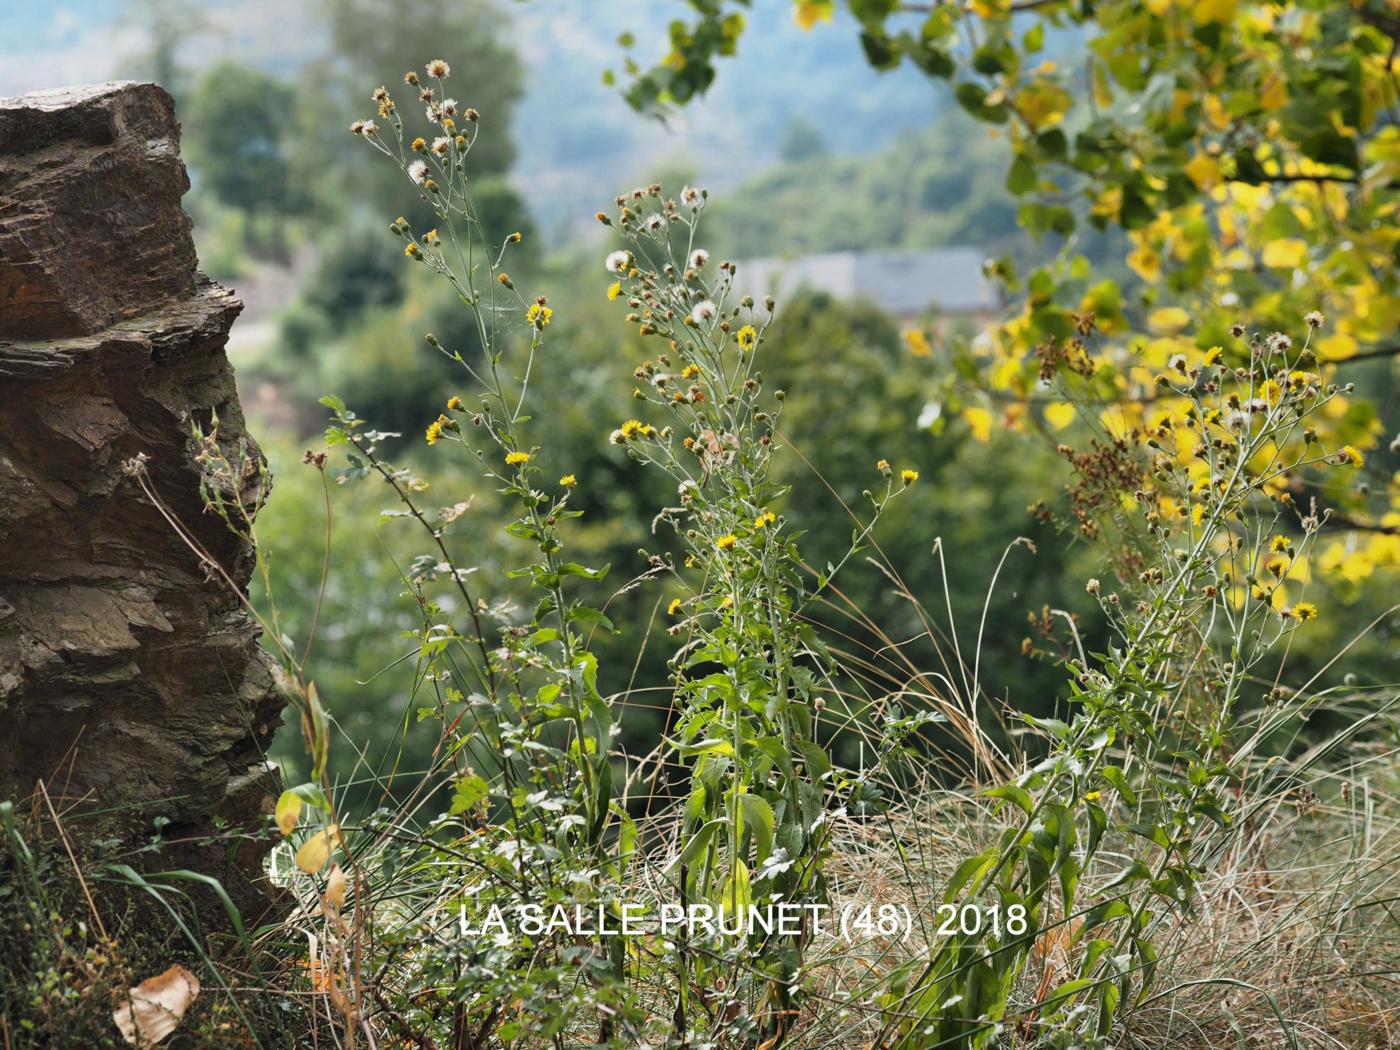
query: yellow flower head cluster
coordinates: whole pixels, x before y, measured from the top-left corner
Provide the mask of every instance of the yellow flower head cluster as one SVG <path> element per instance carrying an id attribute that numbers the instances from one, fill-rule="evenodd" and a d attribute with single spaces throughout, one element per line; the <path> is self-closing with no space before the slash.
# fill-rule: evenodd
<path id="1" fill-rule="evenodd" d="M 737 537 L 731 533 L 718 538 L 715 545 L 722 550 L 727 550 L 733 548 L 737 542 Z"/>
<path id="2" fill-rule="evenodd" d="M 450 421 L 446 416 L 440 415 L 437 419 L 428 425 L 425 436 L 427 444 L 434 445 L 442 436 L 444 425 Z"/>
<path id="3" fill-rule="evenodd" d="M 528 463 L 531 458 L 531 453 L 522 451 L 514 451 L 509 453 L 505 457 L 505 463 L 512 466 Z"/>
<path id="4" fill-rule="evenodd" d="M 776 516 L 771 510 L 765 510 L 754 519 L 753 526 L 756 529 L 764 529 L 767 525 L 776 521 Z"/>
<path id="5" fill-rule="evenodd" d="M 562 487 L 571 489 L 576 486 L 577 482 L 576 476 L 571 473 L 563 475 L 559 480 L 559 483 Z"/>
<path id="6" fill-rule="evenodd" d="M 752 325 L 745 325 L 740 328 L 736 334 L 736 340 L 741 350 L 747 351 L 753 349 L 757 342 L 758 338 L 758 333 L 756 328 Z"/>
<path id="7" fill-rule="evenodd" d="M 529 306 L 526 312 L 526 318 L 529 323 L 538 330 L 542 329 L 551 323 L 553 312 L 552 308 L 537 301 Z"/>

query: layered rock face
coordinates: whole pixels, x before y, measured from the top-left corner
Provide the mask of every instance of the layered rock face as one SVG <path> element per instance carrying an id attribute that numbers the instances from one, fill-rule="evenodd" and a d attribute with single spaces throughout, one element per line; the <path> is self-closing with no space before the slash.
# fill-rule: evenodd
<path id="1" fill-rule="evenodd" d="M 224 344 L 241 303 L 198 271 L 189 220 L 179 203 L 190 183 L 178 153 L 179 129 L 170 95 L 153 84 L 115 83 L 0 99 L 0 727 L 0 799 L 28 800 L 41 778 L 56 806 L 106 814 L 128 832 L 150 834 L 155 818 L 164 817 L 166 837 L 185 841 L 181 860 L 221 879 L 244 901 L 257 899 L 261 838 L 200 841 L 217 827 L 251 827 L 271 804 L 277 781 L 262 755 L 282 708 L 255 625 L 224 576 L 244 588 L 254 566 L 251 546 L 203 508 L 195 426 L 208 431 L 217 417 L 218 444 L 233 464 L 262 462 L 256 445 L 247 437 Z M 160 503 L 223 573 L 204 563 L 123 466 L 144 455 L 146 480 Z M 261 481 L 255 470 L 220 483 L 225 499 L 255 504 Z"/>

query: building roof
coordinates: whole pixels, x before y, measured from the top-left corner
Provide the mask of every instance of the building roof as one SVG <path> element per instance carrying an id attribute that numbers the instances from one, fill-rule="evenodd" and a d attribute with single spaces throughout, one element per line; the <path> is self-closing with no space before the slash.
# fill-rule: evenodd
<path id="1" fill-rule="evenodd" d="M 996 309 L 998 303 L 993 289 L 982 273 L 984 254 L 973 246 L 935 249 L 824 253 L 793 258 L 767 257 L 737 261 L 736 291 L 759 298 L 768 293 L 784 299 L 800 289 L 824 291 L 841 298 L 868 298 L 895 315 L 915 315 L 931 307 L 948 314 L 970 314 Z"/>

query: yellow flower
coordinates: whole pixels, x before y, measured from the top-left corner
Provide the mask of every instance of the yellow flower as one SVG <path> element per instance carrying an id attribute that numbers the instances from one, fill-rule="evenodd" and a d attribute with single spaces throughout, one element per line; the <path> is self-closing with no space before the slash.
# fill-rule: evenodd
<path id="1" fill-rule="evenodd" d="M 680 611 L 682 604 L 681 599 L 675 597 L 669 604 L 667 610 L 668 614 L 674 616 Z"/>
<path id="2" fill-rule="evenodd" d="M 687 379 L 691 379 L 695 377 L 699 374 L 699 368 L 695 365 L 688 365 L 684 367 L 681 373 L 682 378 Z"/>
<path id="3" fill-rule="evenodd" d="M 891 471 L 891 467 L 888 460 L 882 458 L 877 461 L 876 466 L 877 471 L 884 475 L 888 476 Z"/>
<path id="4" fill-rule="evenodd" d="M 411 144 L 411 149 L 415 152 L 423 152 L 426 147 L 425 139 L 421 137 L 416 137 Z"/>
<path id="5" fill-rule="evenodd" d="M 755 327 L 751 325 L 745 325 L 740 328 L 736 334 L 736 340 L 741 350 L 749 351 L 757 344 L 758 333 Z"/>
<path id="6" fill-rule="evenodd" d="M 429 424 L 426 430 L 426 440 L 429 445 L 434 445 L 441 438 L 443 430 L 443 424 L 448 422 L 447 417 L 439 415 L 438 419 Z"/>
<path id="7" fill-rule="evenodd" d="M 521 451 L 514 451 L 507 454 L 505 458 L 506 464 L 511 466 L 520 465 L 529 462 L 531 455 L 530 453 Z"/>
<path id="8" fill-rule="evenodd" d="M 731 533 L 720 537 L 716 542 L 716 546 L 723 551 L 734 547 L 737 542 L 737 537 Z"/>
<path id="9" fill-rule="evenodd" d="M 1307 258 L 1307 245 L 1305 241 L 1295 238 L 1286 238 L 1272 241 L 1265 246 L 1260 256 L 1264 267 L 1284 269 L 1293 269 L 1302 266 Z"/>
<path id="10" fill-rule="evenodd" d="M 753 526 L 757 529 L 763 529 L 769 524 L 776 521 L 776 516 L 772 511 L 765 510 L 754 519 Z"/>
<path id="11" fill-rule="evenodd" d="M 452 396 L 447 403 L 447 408 L 451 411 L 462 411 L 464 408 L 464 404 L 459 396 Z"/>
<path id="12" fill-rule="evenodd" d="M 993 420 L 992 414 L 986 409 L 978 406 L 970 406 L 963 409 L 962 417 L 967 424 L 974 439 L 984 443 L 990 440 Z"/>
<path id="13" fill-rule="evenodd" d="M 431 244 L 436 243 L 439 237 L 438 233 L 436 229 L 433 229 L 426 232 L 423 236 L 424 241 Z"/>
<path id="14" fill-rule="evenodd" d="M 609 301 L 616 300 L 622 293 L 622 287 L 620 282 L 614 282 L 608 286 L 607 293 L 607 297 Z"/>
<path id="15" fill-rule="evenodd" d="M 1290 611 L 1290 615 L 1297 620 L 1301 622 L 1305 622 L 1316 618 L 1317 614 L 1317 609 L 1315 605 L 1309 602 L 1301 601 L 1294 605 Z"/>
<path id="16" fill-rule="evenodd" d="M 1156 281 L 1161 272 L 1161 263 L 1159 253 L 1148 245 L 1141 245 L 1127 256 L 1127 264 L 1144 280 L 1150 283 Z"/>
<path id="17" fill-rule="evenodd" d="M 926 357 L 932 355 L 932 348 L 927 337 L 922 329 L 907 329 L 903 334 L 907 348 L 912 355 L 918 357 Z"/>
<path id="18" fill-rule="evenodd" d="M 1266 570 L 1276 577 L 1281 577 L 1289 566 L 1289 559 L 1285 556 L 1276 556 L 1267 560 L 1265 566 Z"/>
<path id="19" fill-rule="evenodd" d="M 1147 318 L 1148 329 L 1155 334 L 1164 335 L 1173 335 L 1185 328 L 1190 322 L 1190 316 L 1182 307 L 1165 307 L 1153 311 Z"/>
<path id="20" fill-rule="evenodd" d="M 903 469 L 900 475 L 904 485 L 908 486 L 918 480 L 919 476 L 919 471 L 910 469 Z"/>
<path id="21" fill-rule="evenodd" d="M 1101 791 L 1089 791 L 1084 796 L 1084 800 L 1089 802 L 1098 801 L 1101 797 Z"/>
<path id="22" fill-rule="evenodd" d="M 530 305 L 526 314 L 527 319 L 537 330 L 542 329 L 551 323 L 553 310 L 546 305 L 537 302 Z"/>
<path id="23" fill-rule="evenodd" d="M 1204 360 L 1207 366 L 1214 365 L 1220 358 L 1223 352 L 1221 346 L 1214 346 L 1206 352 Z"/>
<path id="24" fill-rule="evenodd" d="M 421 250 L 417 244 L 411 242 L 405 247 L 404 252 L 405 256 L 411 258 L 415 258 L 419 255 Z"/>
<path id="25" fill-rule="evenodd" d="M 1272 553 L 1285 553 L 1291 550 L 1292 544 L 1291 539 L 1283 535 L 1276 535 L 1271 538 L 1269 548 Z"/>
<path id="26" fill-rule="evenodd" d="M 1343 447 L 1340 454 L 1346 462 L 1355 467 L 1360 467 L 1364 466 L 1364 456 L 1355 446 L 1348 444 Z"/>
<path id="27" fill-rule="evenodd" d="M 653 427 L 634 418 L 626 420 L 618 430 L 625 440 L 633 440 L 639 437 L 649 437 L 655 432 Z"/>
<path id="28" fill-rule="evenodd" d="M 726 594 L 720 603 L 720 608 L 727 609 L 733 606 L 733 597 Z"/>
<path id="29" fill-rule="evenodd" d="M 577 482 L 576 476 L 573 473 L 563 475 L 559 480 L 559 484 L 563 487 L 568 488 L 576 487 Z"/>

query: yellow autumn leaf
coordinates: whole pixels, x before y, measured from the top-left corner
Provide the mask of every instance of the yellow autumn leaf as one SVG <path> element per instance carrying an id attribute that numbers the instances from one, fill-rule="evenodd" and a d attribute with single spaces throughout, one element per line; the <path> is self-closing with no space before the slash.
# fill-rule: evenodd
<path id="1" fill-rule="evenodd" d="M 1195 185 L 1202 191 L 1208 191 L 1220 182 L 1221 173 L 1218 161 L 1203 152 L 1197 152 L 1184 167 L 1185 172 Z"/>
<path id="2" fill-rule="evenodd" d="M 1303 240 L 1295 238 L 1284 238 L 1269 242 L 1264 248 L 1262 255 L 1263 265 L 1271 268 L 1292 269 L 1301 266 L 1307 258 L 1307 244 Z"/>
<path id="3" fill-rule="evenodd" d="M 985 443 L 990 439 L 992 424 L 992 415 L 988 410 L 975 406 L 970 406 L 961 412 L 961 416 L 968 425 L 975 440 Z"/>
<path id="4" fill-rule="evenodd" d="M 1128 255 L 1126 261 L 1129 267 L 1145 281 L 1153 284 L 1159 279 L 1161 272 L 1161 262 L 1159 253 L 1151 247 L 1146 245 L 1140 245 Z"/>
<path id="5" fill-rule="evenodd" d="M 1062 430 L 1068 427 L 1074 420 L 1076 416 L 1076 411 L 1073 404 L 1066 402 L 1056 402 L 1046 406 L 1044 410 L 1045 420 L 1056 430 Z"/>
<path id="6" fill-rule="evenodd" d="M 1060 122 L 1069 108 L 1072 100 L 1068 92 L 1061 86 L 1052 82 L 1041 81 L 1022 90 L 1016 97 L 1016 108 L 1029 125 L 1036 130 L 1052 127 Z"/>
<path id="7" fill-rule="evenodd" d="M 1315 345 L 1318 358 L 1324 361 L 1338 361 L 1345 360 L 1355 355 L 1358 350 L 1357 341 L 1352 337 L 1344 333 L 1336 333 L 1318 341 Z"/>
<path id="8" fill-rule="evenodd" d="M 347 883 L 346 874 L 339 864 L 334 864 L 328 877 L 326 890 L 322 898 L 323 909 L 339 911 L 344 905 L 346 897 Z"/>
<path id="9" fill-rule="evenodd" d="M 831 21 L 833 14 L 833 5 L 831 0 L 796 0 L 793 13 L 796 24 L 805 31 L 810 31 L 820 22 Z"/>
<path id="10" fill-rule="evenodd" d="M 1231 118 L 1220 98 L 1214 94 L 1206 94 L 1202 100 L 1202 109 L 1209 123 L 1217 130 L 1223 130 L 1229 126 Z"/>
<path id="11" fill-rule="evenodd" d="M 1152 312 L 1147 319 L 1148 328 L 1155 334 L 1172 335 L 1180 331 L 1189 324 L 1190 318 L 1187 312 L 1181 307 L 1163 307 Z"/>
<path id="12" fill-rule="evenodd" d="M 1273 75 L 1262 90 L 1259 96 L 1260 107 L 1268 112 L 1280 109 L 1287 103 L 1288 94 L 1282 75 Z"/>
<path id="13" fill-rule="evenodd" d="M 314 873 L 320 871 L 330 859 L 334 844 L 338 837 L 338 829 L 336 825 L 330 825 L 311 836 L 304 842 L 295 855 L 294 860 L 298 868 L 307 873 Z"/>
<path id="14" fill-rule="evenodd" d="M 302 799 L 292 791 L 288 790 L 283 792 L 277 801 L 274 814 L 276 823 L 284 837 L 289 836 L 297 825 L 302 805 Z"/>
<path id="15" fill-rule="evenodd" d="M 1227 23 L 1233 19 L 1237 5 L 1237 0 L 1198 0 L 1192 11 L 1193 19 L 1199 23 Z"/>
<path id="16" fill-rule="evenodd" d="M 907 347 L 912 355 L 918 357 L 926 357 L 932 355 L 932 348 L 926 335 L 922 329 L 907 329 L 903 334 Z"/>

